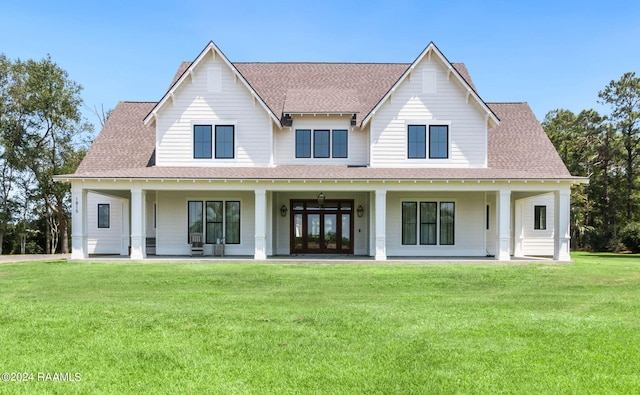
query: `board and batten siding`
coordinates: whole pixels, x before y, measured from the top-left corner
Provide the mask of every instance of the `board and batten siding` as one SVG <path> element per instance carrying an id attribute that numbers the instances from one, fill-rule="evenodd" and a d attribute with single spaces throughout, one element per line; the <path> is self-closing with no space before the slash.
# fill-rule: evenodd
<path id="1" fill-rule="evenodd" d="M 158 255 L 190 255 L 187 232 L 188 224 L 188 200 L 211 201 L 219 200 L 226 201 L 240 201 L 240 232 L 240 244 L 225 244 L 225 255 L 253 255 L 255 242 L 255 216 L 254 212 L 255 202 L 254 192 L 250 191 L 158 191 L 157 196 L 157 224 L 156 235 L 157 245 L 156 249 Z M 212 254 L 212 249 L 211 245 L 205 245 L 205 254 Z"/>
<path id="2" fill-rule="evenodd" d="M 226 65 L 219 56 L 214 58 L 210 56 L 199 64 L 191 75 L 180 85 L 175 93 L 158 112 L 156 120 L 156 166 L 222 167 L 235 166 L 249 167 L 254 166 L 266 167 L 272 165 L 272 139 L 273 123 L 265 109 Z M 193 128 L 194 124 L 235 125 L 234 159 L 215 159 L 215 127 L 212 128 L 212 138 L 214 145 L 212 149 L 212 159 L 193 159 Z"/>
<path id="3" fill-rule="evenodd" d="M 276 131 L 274 135 L 275 157 L 275 165 L 282 165 L 309 164 L 318 165 L 368 165 L 368 128 L 362 130 L 358 127 L 350 126 L 350 116 L 328 115 L 294 115 L 292 127 Z M 347 130 L 348 147 L 347 158 L 313 158 L 313 144 L 311 158 L 296 158 L 296 129 L 302 129 L 311 130 L 313 135 L 313 130 Z"/>
<path id="4" fill-rule="evenodd" d="M 485 213 L 484 192 L 426 192 L 391 192 L 387 194 L 386 223 L 387 256 L 486 256 Z M 402 201 L 424 202 L 428 201 L 445 202 L 455 202 L 454 245 L 402 245 Z"/>
<path id="5" fill-rule="evenodd" d="M 87 242 L 89 254 L 120 254 L 127 251 L 129 234 L 129 216 L 128 212 L 129 204 L 128 200 L 96 193 L 87 192 Z M 109 204 L 110 218 L 109 228 L 98 228 L 98 204 Z"/>
<path id="6" fill-rule="evenodd" d="M 515 235 L 515 256 L 553 256 L 554 250 L 554 214 L 555 210 L 554 201 L 554 195 L 551 193 L 525 199 L 517 200 L 515 204 L 515 228 L 517 231 Z M 546 229 L 540 230 L 534 228 L 534 216 L 535 206 L 546 206 Z"/>
<path id="7" fill-rule="evenodd" d="M 371 123 L 371 167 L 471 167 L 475 168 L 486 167 L 487 153 L 487 125 L 486 114 L 473 99 L 467 100 L 467 93 L 455 76 L 450 74 L 438 59 L 425 57 L 397 88 L 390 98 L 383 103 L 373 116 Z M 428 135 L 427 138 L 427 159 L 407 159 L 407 126 L 412 124 L 449 125 L 449 159 L 428 159 Z"/>

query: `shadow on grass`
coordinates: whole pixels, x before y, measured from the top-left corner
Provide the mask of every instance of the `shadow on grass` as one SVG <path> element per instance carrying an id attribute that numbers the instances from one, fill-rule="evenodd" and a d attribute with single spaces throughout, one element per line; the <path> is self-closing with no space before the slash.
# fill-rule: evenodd
<path id="1" fill-rule="evenodd" d="M 599 252 L 576 252 L 575 255 L 579 257 L 588 258 L 593 258 L 614 259 L 640 259 L 640 254 L 636 253 L 621 253 Z"/>

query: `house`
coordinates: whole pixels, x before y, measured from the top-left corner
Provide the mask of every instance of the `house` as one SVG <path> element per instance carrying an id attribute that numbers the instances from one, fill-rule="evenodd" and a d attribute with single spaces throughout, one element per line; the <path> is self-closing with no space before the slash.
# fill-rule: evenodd
<path id="1" fill-rule="evenodd" d="M 432 42 L 410 63 L 232 63 L 212 41 L 193 61 L 182 64 L 165 95 L 157 102 L 119 102 L 75 173 L 57 177 L 58 181 L 72 183 L 72 259 L 83 259 L 94 253 L 122 254 L 138 260 L 151 255 L 189 255 L 191 234 L 203 235 L 205 256 L 213 253 L 215 244 L 224 244 L 225 254 L 265 259 L 271 256 L 306 254 L 347 254 L 385 260 L 389 257 L 491 257 L 504 262 L 513 256 L 548 255 L 557 260 L 569 260 L 569 212 L 571 186 L 586 180 L 570 175 L 527 103 L 486 103 L 479 95 L 463 63 L 451 63 Z"/>

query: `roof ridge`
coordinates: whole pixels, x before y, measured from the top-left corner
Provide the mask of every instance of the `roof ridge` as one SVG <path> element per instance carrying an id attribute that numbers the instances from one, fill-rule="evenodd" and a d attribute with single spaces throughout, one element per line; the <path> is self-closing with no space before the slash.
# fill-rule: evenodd
<path id="1" fill-rule="evenodd" d="M 230 62 L 233 64 L 297 64 L 311 64 L 315 65 L 320 64 L 328 64 L 343 65 L 347 64 L 362 65 L 410 65 L 410 62 L 340 62 L 320 61 L 316 62 L 312 61 L 303 61 L 299 62 L 291 61 L 241 61 L 237 62 Z"/>

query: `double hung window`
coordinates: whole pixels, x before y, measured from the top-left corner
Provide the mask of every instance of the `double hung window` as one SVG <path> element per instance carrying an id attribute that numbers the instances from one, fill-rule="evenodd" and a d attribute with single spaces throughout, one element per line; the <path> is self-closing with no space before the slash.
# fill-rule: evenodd
<path id="1" fill-rule="evenodd" d="M 428 154 L 428 159 L 445 159 L 449 158 L 449 125 L 408 125 L 407 130 L 407 157 L 410 159 L 426 159 Z"/>
<path id="2" fill-rule="evenodd" d="M 454 245 L 455 235 L 455 202 L 441 201 L 402 201 L 402 245 L 435 245 Z"/>

